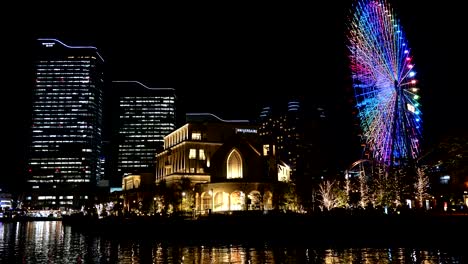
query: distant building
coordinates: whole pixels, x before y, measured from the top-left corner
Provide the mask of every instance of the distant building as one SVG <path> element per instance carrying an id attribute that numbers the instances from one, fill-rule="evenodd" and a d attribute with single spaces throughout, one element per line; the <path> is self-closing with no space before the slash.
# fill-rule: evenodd
<path id="1" fill-rule="evenodd" d="M 3 211 L 11 209 L 13 209 L 13 198 L 11 193 L 7 193 L 2 191 L 2 189 L 0 189 L 0 213 Z"/>
<path id="2" fill-rule="evenodd" d="M 259 127 L 258 130 L 263 145 L 267 146 L 275 155 L 277 162 L 281 161 L 291 168 L 291 179 L 296 185 L 296 189 L 302 203 L 306 208 L 312 206 L 312 200 L 313 188 L 317 189 L 320 182 L 326 176 L 333 176 L 334 172 L 334 161 L 332 157 L 333 143 L 334 140 L 328 122 L 327 112 L 324 107 L 309 103 L 305 103 L 303 99 L 290 99 L 288 100 L 280 100 L 273 102 L 269 105 L 262 108 L 257 121 Z"/>
<path id="3" fill-rule="evenodd" d="M 276 153 L 277 158 L 282 160 L 291 167 L 293 178 L 296 177 L 297 172 L 302 173 L 303 171 L 301 167 L 301 154 L 303 153 L 306 146 L 305 135 L 305 122 L 301 105 L 300 100 L 289 100 L 285 106 L 279 105 L 272 107 L 268 106 L 263 108 L 260 114 L 259 123 L 259 133 L 264 143 L 274 145 L 278 148 L 274 150 Z"/>
<path id="4" fill-rule="evenodd" d="M 118 116 L 117 125 L 118 136 L 116 136 L 117 158 L 117 175 L 120 177 L 131 174 L 148 173 L 154 173 L 155 154 L 163 149 L 164 137 L 173 131 L 176 126 L 176 100 L 175 89 L 171 88 L 151 88 L 137 81 L 113 81 L 112 87 L 114 92 L 118 95 L 118 112 L 112 113 Z"/>
<path id="5" fill-rule="evenodd" d="M 154 202 L 153 200 L 154 194 L 154 190 L 155 182 L 154 173 L 141 173 L 139 174 L 131 174 L 123 177 L 122 182 L 122 188 L 121 197 L 123 197 L 123 211 L 128 212 L 141 213 L 150 211 Z"/>
<path id="6" fill-rule="evenodd" d="M 29 146 L 29 156 L 27 166 L 27 186 L 24 204 L 28 207 L 45 209 L 50 208 L 66 208 L 73 207 L 78 208 L 91 199 L 96 183 L 101 173 L 100 163 L 101 143 L 103 86 L 104 82 L 102 65 L 104 61 L 94 46 L 70 46 L 56 39 L 37 39 L 34 67 L 35 81 L 33 89 L 31 139 Z"/>
<path id="7" fill-rule="evenodd" d="M 97 182 L 98 186 L 101 185 L 101 186 L 107 182 L 108 185 L 109 181 L 109 178 L 110 174 L 111 174 L 109 170 L 110 164 L 108 163 L 110 155 L 111 147 L 111 142 L 107 140 L 103 140 L 102 142 L 102 146 L 101 153 L 99 157 L 100 165 L 100 173 L 98 179 L 97 177 Z"/>
<path id="8" fill-rule="evenodd" d="M 210 210 L 216 212 L 244 210 L 269 210 L 274 208 L 273 198 L 276 184 L 281 181 L 289 181 L 289 166 L 281 162 L 277 162 L 273 152 L 265 151 L 258 134 L 258 127 L 245 120 L 223 120 L 211 114 L 187 114 L 187 123 L 164 138 L 164 150 L 156 155 L 156 180 L 157 184 L 164 181 L 171 189 L 181 191 L 181 210 L 188 210 L 182 204 L 193 204 L 195 212 L 206 213 Z M 191 187 L 185 186 L 183 181 L 191 183 Z M 185 202 L 189 199 L 193 202 Z"/>

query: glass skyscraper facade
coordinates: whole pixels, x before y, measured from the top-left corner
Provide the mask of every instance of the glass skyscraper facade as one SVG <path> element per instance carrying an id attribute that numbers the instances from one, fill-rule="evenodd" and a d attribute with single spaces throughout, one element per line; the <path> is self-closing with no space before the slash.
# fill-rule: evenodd
<path id="1" fill-rule="evenodd" d="M 163 149 L 164 137 L 176 129 L 176 100 L 175 89 L 171 88 L 151 88 L 137 81 L 113 81 L 113 91 L 119 94 L 118 99 L 119 103 L 118 107 L 119 111 L 117 140 L 118 144 L 117 165 L 117 171 L 120 176 L 132 173 L 154 173 L 155 167 L 155 154 Z"/>
<path id="2" fill-rule="evenodd" d="M 29 147 L 29 154 L 27 166 L 27 189 L 24 201 L 24 206 L 38 209 L 79 208 L 91 200 L 97 183 L 101 174 L 100 161 L 101 144 L 103 87 L 104 83 L 103 68 L 103 60 L 95 47 L 89 46 L 70 46 L 56 39 L 38 39 L 34 65 L 34 82 L 32 104 L 31 140 Z"/>

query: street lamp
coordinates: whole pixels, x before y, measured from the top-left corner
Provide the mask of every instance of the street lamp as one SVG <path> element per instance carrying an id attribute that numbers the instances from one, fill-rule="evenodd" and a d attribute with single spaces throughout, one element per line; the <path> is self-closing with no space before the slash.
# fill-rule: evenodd
<path id="1" fill-rule="evenodd" d="M 182 211 L 184 207 L 183 208 L 184 202 L 184 201 L 186 193 L 184 192 L 182 192 L 182 196 L 181 207 L 181 211 Z"/>

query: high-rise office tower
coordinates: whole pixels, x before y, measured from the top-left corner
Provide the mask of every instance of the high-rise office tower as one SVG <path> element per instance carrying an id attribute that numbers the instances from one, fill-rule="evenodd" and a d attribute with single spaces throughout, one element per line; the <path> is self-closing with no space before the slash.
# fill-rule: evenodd
<path id="1" fill-rule="evenodd" d="M 292 175 L 292 179 L 296 180 L 300 177 L 309 177 L 310 172 L 318 166 L 311 165 L 312 162 L 319 164 L 317 156 L 325 156 L 327 141 L 324 136 L 328 134 L 325 125 L 326 115 L 324 109 L 313 105 L 308 106 L 303 99 L 291 99 L 287 101 L 281 100 L 270 106 L 262 108 L 258 121 L 259 123 L 259 134 L 264 142 L 272 145 L 276 152 L 279 159 L 283 161 L 291 167 Z"/>
<path id="2" fill-rule="evenodd" d="M 289 100 L 287 103 L 287 109 L 281 104 L 271 107 L 264 107 L 261 112 L 259 120 L 260 123 L 259 130 L 260 135 L 265 143 L 274 144 L 270 147 L 276 148 L 277 157 L 288 164 L 291 168 L 293 176 L 295 176 L 300 155 L 300 150 L 303 136 L 301 126 L 301 111 L 300 102 L 297 100 Z"/>
<path id="3" fill-rule="evenodd" d="M 117 175 L 121 176 L 132 173 L 154 173 L 155 154 L 163 148 L 164 137 L 173 131 L 176 126 L 176 102 L 175 89 L 171 88 L 151 88 L 137 81 L 113 81 L 112 89 L 114 93 L 118 94 L 118 130 L 117 141 L 118 145 L 117 164 Z"/>
<path id="4" fill-rule="evenodd" d="M 70 46 L 56 39 L 38 39 L 35 51 L 34 71 L 35 77 L 33 88 L 31 134 L 27 167 L 27 188 L 24 203 L 26 207 L 41 209 L 64 208 L 79 208 L 91 200 L 94 193 L 94 189 L 101 173 L 99 156 L 101 151 L 102 93 L 104 82 L 102 67 L 104 61 L 94 46 Z"/>

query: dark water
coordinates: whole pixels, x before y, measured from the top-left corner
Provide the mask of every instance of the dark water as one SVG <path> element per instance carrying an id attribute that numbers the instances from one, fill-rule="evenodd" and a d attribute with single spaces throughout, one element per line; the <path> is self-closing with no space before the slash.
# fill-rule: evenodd
<path id="1" fill-rule="evenodd" d="M 40 221 L 36 222 L 0 223 L 0 263 L 426 263 L 468 263 L 463 251 L 446 249 L 390 248 L 370 248 L 322 247 L 302 245 L 281 245 L 276 243 L 260 242 L 251 243 L 245 242 L 191 242 L 187 241 L 169 242 L 155 240 L 118 239 L 111 239 L 74 232 L 71 227 L 62 225 L 60 221 Z M 466 244 L 466 240 L 459 242 Z"/>

